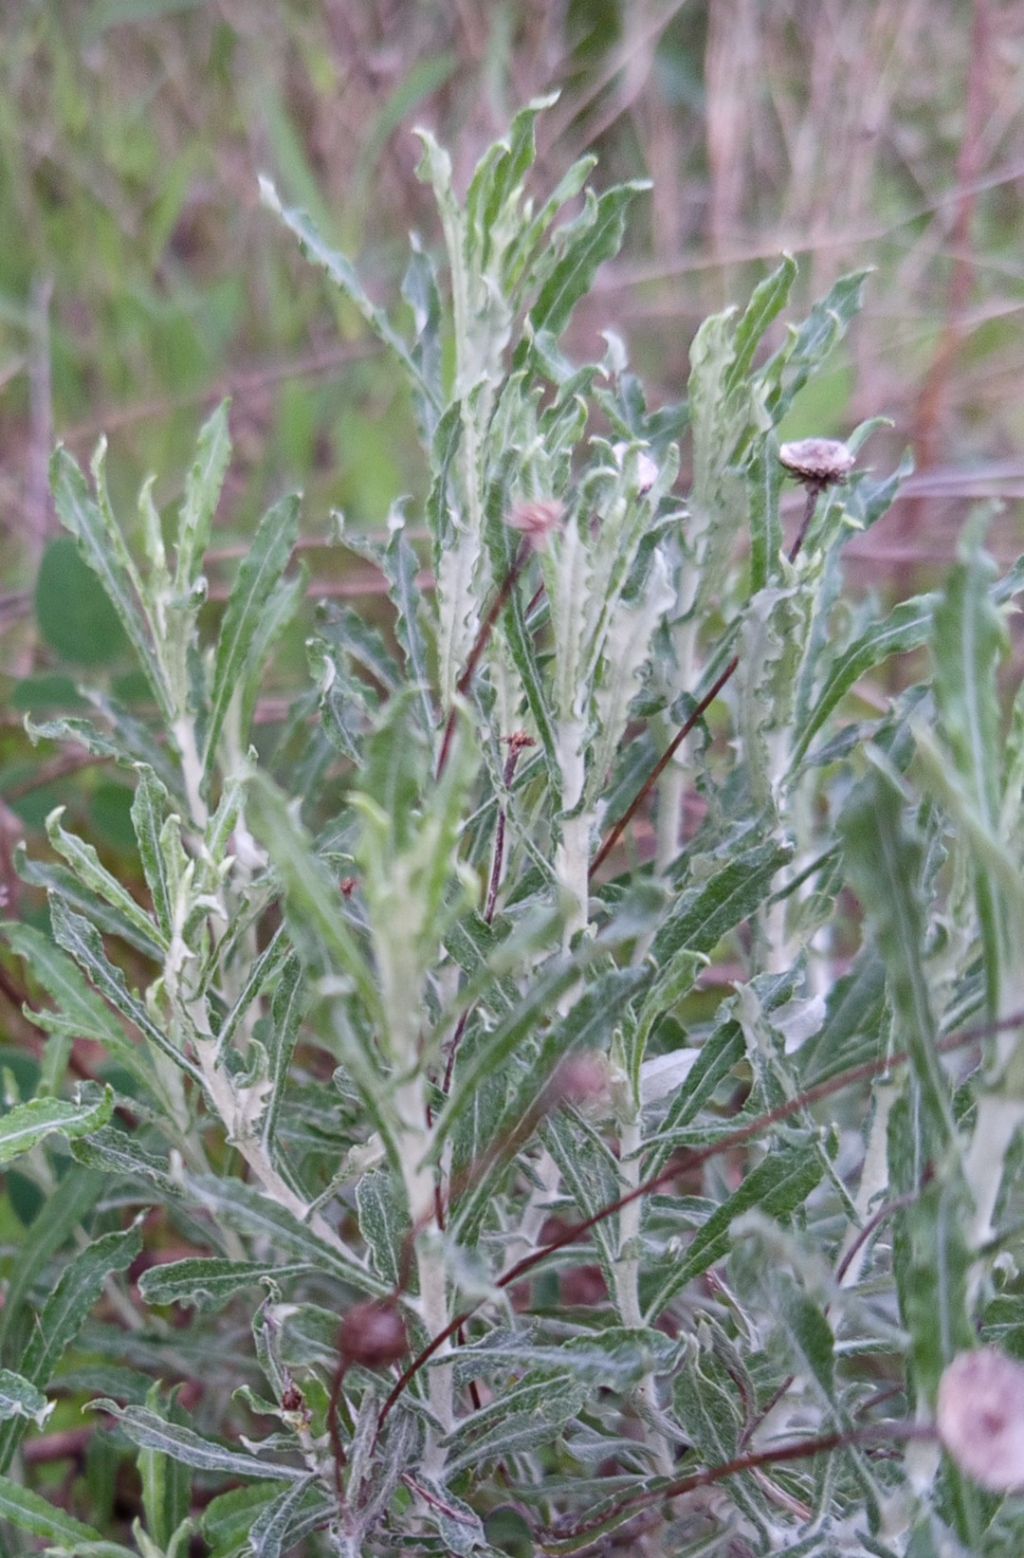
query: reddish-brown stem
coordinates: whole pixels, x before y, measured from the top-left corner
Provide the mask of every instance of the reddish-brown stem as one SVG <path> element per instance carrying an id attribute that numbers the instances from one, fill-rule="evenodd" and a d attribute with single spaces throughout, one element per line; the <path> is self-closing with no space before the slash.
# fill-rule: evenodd
<path id="1" fill-rule="evenodd" d="M 670 743 L 646 779 L 623 815 L 614 825 L 603 842 L 590 867 L 590 875 L 598 869 L 618 842 L 630 822 L 689 734 L 735 673 L 740 663 L 739 656 L 734 656 Z M 801 551 L 814 515 L 819 496 L 831 483 L 827 481 L 807 481 L 806 486 L 806 499 L 799 528 L 788 554 L 789 561 L 794 562 Z"/>
<path id="2" fill-rule="evenodd" d="M 490 925 L 493 921 L 502 874 L 507 820 L 507 813 L 503 803 L 499 808 L 488 894 L 484 915 L 485 922 Z M 503 771 L 503 785 L 506 793 L 510 788 L 521 751 L 534 744 L 532 739 L 523 732 L 517 732 L 508 738 L 509 749 Z M 471 1014 L 471 1008 L 467 1008 L 460 1018 L 448 1047 L 442 1090 L 445 1096 L 449 1094 L 456 1056 Z"/>
<path id="3" fill-rule="evenodd" d="M 860 1230 L 836 1269 L 835 1278 L 837 1285 L 841 1283 L 856 1255 L 882 1223 L 894 1214 L 915 1204 L 918 1198 L 917 1192 L 910 1192 L 884 1203 Z"/>
<path id="4" fill-rule="evenodd" d="M 494 852 L 488 894 L 484 915 L 485 922 L 490 925 L 493 921 L 502 874 L 507 820 L 507 813 L 503 798 L 498 815 L 495 837 Z M 509 793 L 520 755 L 525 748 L 535 745 L 533 739 L 524 732 L 517 731 L 507 738 L 508 751 L 502 777 L 505 796 Z"/>
<path id="5" fill-rule="evenodd" d="M 815 513 L 818 498 L 830 483 L 826 481 L 806 481 L 805 485 L 806 491 L 805 502 L 798 531 L 788 553 L 789 562 L 794 562 L 801 551 Z"/>
<path id="6" fill-rule="evenodd" d="M 335 1484 L 339 1505 L 343 1505 L 344 1499 L 343 1469 L 347 1460 L 346 1453 L 342 1442 L 339 1418 L 339 1410 L 344 1379 L 347 1371 L 348 1359 L 341 1354 L 333 1381 L 328 1410 L 328 1427 L 334 1463 Z"/>
<path id="7" fill-rule="evenodd" d="M 574 1226 L 569 1227 L 516 1263 L 495 1281 L 498 1288 L 508 1288 L 558 1250 L 578 1240 L 598 1224 L 619 1213 L 625 1207 L 685 1173 L 690 1173 L 714 1158 L 746 1145 L 775 1125 L 781 1123 L 847 1088 L 873 1079 L 909 1062 L 909 1051 L 902 1051 L 870 1060 L 815 1085 L 751 1121 L 728 1132 L 703 1148 L 686 1150 L 675 1155 L 666 1168 Z M 455 1317 L 406 1368 L 384 1403 L 377 1429 L 378 1433 L 403 1390 L 433 1355 L 474 1313 L 479 1304 Z M 944 1055 L 997 1034 L 1024 1026 L 1024 1010 L 1010 1016 L 953 1033 L 937 1041 L 935 1050 Z"/>
<path id="8" fill-rule="evenodd" d="M 595 873 L 616 845 L 627 827 L 661 775 L 669 765 L 681 745 L 734 674 L 739 664 L 739 656 L 734 656 L 696 707 L 665 750 L 626 810 L 609 832 L 599 849 L 590 867 L 590 874 Z"/>
<path id="9" fill-rule="evenodd" d="M 627 1512 L 711 1486 L 745 1472 L 772 1465 L 810 1458 L 839 1449 L 855 1446 L 867 1446 L 913 1440 L 935 1440 L 935 1429 L 928 1425 L 900 1419 L 851 1431 L 838 1431 L 810 1438 L 789 1442 L 746 1454 L 690 1474 L 664 1486 L 648 1490 L 621 1501 L 605 1511 L 597 1520 L 562 1531 L 543 1533 L 542 1547 L 545 1551 L 558 1553 L 557 1543 L 573 1540 L 600 1530 L 610 1521 Z"/>
<path id="10" fill-rule="evenodd" d="M 459 696 L 465 696 L 472 682 L 487 643 L 496 623 L 509 600 L 532 549 L 528 540 L 523 540 L 480 626 L 465 667 L 458 681 L 456 690 Z M 449 713 L 444 729 L 436 774 L 436 778 L 440 780 L 446 766 L 454 733 L 457 712 L 454 705 Z"/>

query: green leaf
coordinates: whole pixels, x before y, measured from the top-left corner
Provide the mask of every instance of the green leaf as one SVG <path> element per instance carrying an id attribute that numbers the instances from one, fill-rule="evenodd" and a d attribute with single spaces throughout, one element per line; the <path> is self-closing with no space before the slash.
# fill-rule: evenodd
<path id="1" fill-rule="evenodd" d="M 123 657 L 128 644 L 120 619 L 93 570 L 85 563 L 73 539 L 63 537 L 50 543 L 43 555 L 36 584 L 35 599 L 36 618 L 43 640 L 64 659 L 86 667 L 105 664 Z"/>
<path id="2" fill-rule="evenodd" d="M 370 1013 L 379 1013 L 380 1006 L 374 975 L 349 925 L 342 895 L 328 875 L 323 862 L 314 855 L 307 831 L 295 820 L 280 791 L 262 774 L 255 774 L 250 795 L 250 821 L 257 838 L 265 846 L 283 886 L 289 914 L 350 977 Z"/>
<path id="3" fill-rule="evenodd" d="M 403 1251 L 410 1234 L 410 1226 L 405 1197 L 390 1170 L 382 1169 L 363 1174 L 356 1188 L 356 1201 L 361 1234 L 370 1251 L 374 1268 L 384 1281 L 399 1289 L 403 1264 Z"/>
<path id="4" fill-rule="evenodd" d="M 323 1524 L 328 1511 L 324 1509 L 321 1495 L 298 1481 L 287 1485 L 253 1485 L 237 1487 L 213 1499 L 203 1512 L 202 1532 L 211 1549 L 212 1558 L 252 1558 L 250 1539 L 255 1524 L 264 1513 L 278 1505 L 280 1499 L 297 1488 L 302 1490 L 301 1513 L 292 1508 L 289 1540 L 294 1544 Z"/>
<path id="5" fill-rule="evenodd" d="M 90 1409 L 104 1412 L 115 1418 L 120 1428 L 132 1442 L 147 1450 L 158 1452 L 195 1469 L 258 1479 L 301 1481 L 308 1477 L 306 1469 L 242 1454 L 198 1434 L 189 1428 L 169 1421 L 147 1408 L 132 1406 L 122 1407 L 109 1398 L 100 1398 L 89 1403 Z"/>
<path id="6" fill-rule="evenodd" d="M 794 768 L 802 760 L 812 740 L 840 702 L 862 676 L 895 654 L 905 653 L 924 645 L 930 637 L 937 595 L 923 595 L 901 603 L 885 618 L 872 624 L 832 662 L 825 680 L 795 742 L 792 759 Z"/>
<path id="7" fill-rule="evenodd" d="M 905 802 L 900 783 L 880 754 L 875 754 L 870 771 L 847 806 L 840 823 L 851 882 L 863 904 L 876 946 L 886 965 L 892 1003 L 911 1058 L 911 1069 L 920 1087 L 925 1108 L 938 1141 L 952 1146 L 955 1138 L 948 1088 L 935 1048 L 936 1028 L 924 964 L 925 913 L 920 886 L 925 850 L 919 833 L 904 816 Z"/>
<path id="8" fill-rule="evenodd" d="M 166 788 L 147 764 L 137 764 L 138 779 L 131 810 L 131 816 L 143 868 L 153 901 L 154 910 L 163 940 L 169 946 L 175 915 L 175 894 L 162 837 L 162 831 L 168 815 L 170 802 Z"/>
<path id="9" fill-rule="evenodd" d="M 753 597 L 781 574 L 782 530 L 779 505 L 782 480 L 782 468 L 778 458 L 777 444 L 771 436 L 760 439 L 749 467 L 751 543 L 750 592 Z"/>
<path id="10" fill-rule="evenodd" d="M 51 1382 L 57 1363 L 91 1311 L 110 1277 L 125 1270 L 139 1254 L 141 1247 L 140 1229 L 134 1227 L 126 1231 L 106 1234 L 96 1239 L 65 1266 L 55 1288 L 38 1313 L 36 1325 L 19 1360 L 19 1369 L 24 1378 L 40 1388 L 46 1388 Z M 7 1470 L 27 1425 L 23 1419 L 12 1419 L 0 1425 L 0 1470 Z"/>
<path id="11" fill-rule="evenodd" d="M 139 1291 L 146 1303 L 152 1305 L 180 1304 L 199 1310 L 218 1311 L 240 1293 L 258 1287 L 266 1278 L 280 1284 L 292 1278 L 315 1272 L 319 1268 L 308 1262 L 284 1263 L 269 1261 L 244 1261 L 197 1257 L 150 1267 L 140 1278 Z"/>
<path id="12" fill-rule="evenodd" d="M 7 922 L 0 926 L 0 932 L 15 953 L 24 959 L 32 975 L 58 1005 L 60 1011 L 53 1013 L 33 1010 L 31 1019 L 52 1032 L 88 1039 L 102 1044 L 118 1055 L 131 1048 L 121 1028 L 107 1006 L 85 981 L 72 959 L 56 947 L 48 936 L 26 923 Z"/>
<path id="13" fill-rule="evenodd" d="M 180 596 L 187 596 L 199 578 L 210 537 L 212 522 L 220 496 L 231 453 L 231 442 L 228 424 L 229 400 L 223 400 L 203 425 L 198 436 L 195 458 L 186 479 L 184 499 L 179 517 L 176 550 L 175 589 Z"/>
<path id="14" fill-rule="evenodd" d="M 208 1175 L 187 1177 L 187 1185 L 196 1205 L 207 1211 L 216 1221 L 254 1238 L 267 1239 L 275 1249 L 292 1256 L 294 1262 L 313 1265 L 319 1270 L 374 1296 L 385 1296 L 389 1288 L 365 1266 L 341 1247 L 328 1242 L 293 1212 L 252 1185 L 233 1179 L 221 1179 Z"/>
<path id="15" fill-rule="evenodd" d="M 792 848 L 773 839 L 735 853 L 722 868 L 698 886 L 684 890 L 663 922 L 652 944 L 651 956 L 660 969 L 667 969 L 671 958 L 677 954 L 710 953 L 727 933 L 756 911 L 768 899 L 773 878 L 791 857 Z"/>
<path id="16" fill-rule="evenodd" d="M 257 1516 L 253 1522 L 249 1538 L 252 1558 L 281 1558 L 286 1553 L 293 1551 L 296 1540 L 326 1522 L 334 1512 L 334 1504 L 315 1483 L 315 1476 L 311 1474 L 276 1496 Z"/>
<path id="17" fill-rule="evenodd" d="M 46 819 L 47 834 L 52 846 L 66 861 L 80 883 L 89 891 L 96 894 L 107 903 L 124 922 L 131 925 L 140 938 L 155 940 L 165 951 L 170 941 L 160 933 L 148 915 L 127 890 L 101 863 L 94 847 L 62 828 L 60 820 L 65 808 L 61 806 L 55 809 Z"/>
<path id="18" fill-rule="evenodd" d="M 21 1416 L 35 1423 L 41 1429 L 54 1406 L 36 1386 L 21 1375 L 6 1369 L 0 1369 L 0 1421 Z"/>
<path id="19" fill-rule="evenodd" d="M 85 1543 L 98 1543 L 110 1558 L 136 1558 L 131 1550 L 112 1543 L 105 1543 L 100 1532 L 73 1517 L 55 1502 L 16 1483 L 6 1476 L 0 1476 L 0 1519 L 43 1541 L 62 1544 L 60 1551 L 80 1555 L 86 1552 Z"/>
<path id="20" fill-rule="evenodd" d="M 0 1313 L 0 1333 L 4 1354 L 9 1361 L 21 1361 L 20 1337 L 28 1299 L 34 1284 L 50 1259 L 65 1242 L 79 1223 L 87 1218 L 104 1188 L 103 1176 L 84 1169 L 62 1181 L 59 1193 L 49 1197 L 31 1224 L 8 1281 L 3 1309 Z M 32 1327 L 36 1324 L 37 1304 L 31 1311 Z"/>
<path id="21" fill-rule="evenodd" d="M 355 306 L 372 331 L 397 357 L 409 373 L 413 381 L 433 403 L 434 397 L 432 388 L 424 379 L 405 342 L 391 324 L 383 310 L 373 304 L 349 261 L 326 244 L 307 213 L 283 206 L 272 182 L 264 177 L 260 177 L 260 193 L 263 204 L 276 215 L 298 240 L 306 258 L 323 269 L 332 281 Z"/>
<path id="22" fill-rule="evenodd" d="M 71 1153 L 76 1162 L 108 1174 L 112 1174 L 143 1187 L 147 1200 L 155 1196 L 166 1203 L 181 1200 L 181 1187 L 170 1175 L 168 1162 L 144 1150 L 133 1136 L 110 1125 L 86 1139 L 73 1142 Z"/>
<path id="23" fill-rule="evenodd" d="M 773 272 L 758 284 L 734 330 L 732 361 L 725 379 L 725 389 L 728 394 L 737 387 L 750 371 L 756 350 L 768 328 L 786 306 L 797 274 L 797 266 L 790 254 L 784 254 L 782 260 Z"/>
<path id="24" fill-rule="evenodd" d="M 292 494 L 271 507 L 259 525 L 250 550 L 239 567 L 221 627 L 216 651 L 211 699 L 205 737 L 204 767 L 208 775 L 216 759 L 219 740 L 231 701 L 245 675 L 251 649 L 258 635 L 261 615 L 265 613 L 274 591 L 279 588 L 298 535 L 299 497 Z"/>
<path id="25" fill-rule="evenodd" d="M 557 339 L 565 329 L 577 304 L 589 291 L 599 266 L 617 254 L 622 246 L 628 207 L 636 194 L 651 188 L 647 181 L 635 181 L 610 188 L 598 197 L 588 190 L 583 212 L 553 238 L 553 244 L 558 258 L 529 314 L 529 325 L 534 334 L 545 330 Z"/>
<path id="26" fill-rule="evenodd" d="M 72 1103 L 56 1098 L 36 1098 L 12 1108 L 0 1118 L 0 1165 L 5 1165 L 27 1152 L 53 1132 L 57 1132 L 69 1139 L 89 1135 L 107 1124 L 112 1115 L 114 1102 L 112 1089 L 106 1088 L 97 1102 Z"/>
<path id="27" fill-rule="evenodd" d="M 567 1371 L 522 1384 L 504 1392 L 494 1401 L 471 1414 L 445 1441 L 452 1451 L 446 1470 L 451 1477 L 468 1466 L 475 1466 L 495 1457 L 523 1453 L 556 1439 L 560 1431 L 580 1410 L 586 1398 L 586 1388 L 576 1376 Z"/>
<path id="28" fill-rule="evenodd" d="M 179 1050 L 151 1017 L 139 998 L 129 991 L 122 971 L 106 958 L 99 932 L 86 919 L 67 908 L 61 897 L 50 893 L 50 913 L 55 939 L 89 977 L 100 994 L 164 1054 L 201 1085 L 202 1077 L 198 1067 Z"/>
<path id="29" fill-rule="evenodd" d="M 1007 628 L 990 595 L 997 568 L 981 548 L 978 526 L 973 525 L 960 549 L 960 560 L 950 574 L 934 615 L 935 694 L 943 733 L 958 772 L 983 825 L 994 838 L 998 836 L 1002 790 L 1003 755 L 1002 726 L 997 677 L 999 663 L 1008 648 Z M 999 1015 L 1004 963 L 1017 956 L 1005 922 L 1006 904 L 981 860 L 975 871 L 975 893 L 985 953 L 989 1016 Z"/>
<path id="30" fill-rule="evenodd" d="M 56 452 L 51 463 L 51 482 L 57 511 L 63 524 L 77 540 L 82 556 L 99 579 L 139 659 L 143 671 L 160 708 L 169 722 L 173 717 L 173 709 L 164 671 L 154 644 L 151 628 L 135 584 L 134 571 L 119 527 L 109 523 L 100 505 L 90 496 L 83 474 L 72 456 L 62 446 Z"/>
<path id="31" fill-rule="evenodd" d="M 168 1548 L 176 1532 L 187 1519 L 191 1500 L 191 1479 L 182 1464 L 154 1447 L 140 1448 L 136 1461 L 140 1479 L 147 1534 L 160 1549 Z M 152 1387 L 147 1397 L 147 1408 L 155 1408 L 160 1405 L 161 1386 L 158 1381 Z M 172 1399 L 167 1410 L 180 1425 L 183 1410 Z"/>
<path id="32" fill-rule="evenodd" d="M 694 1237 L 686 1253 L 676 1261 L 653 1295 L 645 1294 L 646 1311 L 652 1319 L 660 1315 L 674 1296 L 728 1252 L 731 1224 L 744 1213 L 756 1207 L 764 1215 L 784 1220 L 804 1201 L 820 1180 L 823 1169 L 818 1155 L 809 1151 L 805 1144 L 778 1146 L 746 1176 L 739 1189 L 712 1214 Z"/>
<path id="33" fill-rule="evenodd" d="M 158 963 L 163 963 L 164 950 L 157 941 L 156 927 L 151 925 L 145 936 L 135 925 L 82 885 L 71 871 L 63 866 L 29 858 L 20 844 L 15 851 L 15 866 L 20 878 L 30 885 L 42 888 L 68 905 L 81 910 L 91 923 L 105 934 L 119 937 L 142 954 Z"/>

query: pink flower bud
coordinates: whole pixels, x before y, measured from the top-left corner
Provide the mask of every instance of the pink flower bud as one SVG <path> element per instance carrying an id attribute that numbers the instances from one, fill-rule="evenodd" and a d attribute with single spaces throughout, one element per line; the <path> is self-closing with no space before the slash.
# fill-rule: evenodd
<path id="1" fill-rule="evenodd" d="M 565 511 L 564 503 L 556 499 L 526 501 L 517 503 L 507 516 L 507 524 L 513 529 L 522 533 L 536 550 L 542 549 L 546 544 L 548 536 L 561 525 Z"/>
<path id="2" fill-rule="evenodd" d="M 953 1461 L 979 1485 L 993 1492 L 1003 1493 L 1024 1489 L 1024 1366 L 992 1346 L 959 1354 L 945 1370 L 940 1381 L 937 1404 L 937 1427 L 940 1441 Z"/>

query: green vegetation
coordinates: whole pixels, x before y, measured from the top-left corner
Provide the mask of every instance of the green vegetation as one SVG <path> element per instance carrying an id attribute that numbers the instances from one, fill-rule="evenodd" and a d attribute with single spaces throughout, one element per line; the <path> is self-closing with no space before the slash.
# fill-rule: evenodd
<path id="1" fill-rule="evenodd" d="M 296 57 L 327 99 L 340 54 L 321 47 L 355 10 L 111 4 L 33 10 L 14 28 L 6 198 L 39 217 L 5 261 L 26 349 L 11 426 L 24 426 L 25 584 L 7 599 L 14 716 L 3 759 L 4 1299 L 0 1322 L 0 1554 L 215 1558 L 426 1553 L 1017 1554 L 1022 1548 L 1020 1191 L 1024 702 L 1003 688 L 1024 564 L 994 561 L 1006 537 L 988 509 L 968 516 L 951 565 L 893 604 L 856 588 L 860 569 L 913 468 L 881 416 L 846 431 L 862 395 L 847 344 L 868 279 L 862 265 L 834 272 L 815 300 L 794 258 L 743 266 L 687 345 L 651 348 L 675 394 L 643 384 L 615 320 L 614 287 L 657 252 L 660 188 L 637 178 L 627 129 L 645 110 L 630 63 L 640 51 L 686 94 L 685 59 L 704 59 L 712 240 L 723 258 L 734 218 L 721 178 L 719 24 L 669 6 L 645 42 L 609 8 L 570 8 L 561 22 L 585 82 L 612 62 L 620 110 L 604 128 L 608 172 L 558 149 L 590 109 L 586 86 L 527 106 L 465 169 L 421 130 L 416 194 L 396 198 L 382 172 L 395 127 L 454 88 L 458 51 L 428 50 L 378 108 L 343 199 L 306 159 L 329 115 L 295 135 Z M 912 433 L 920 452 L 957 421 L 946 357 L 972 333 L 957 261 Z M 467 5 L 461 25 L 494 92 L 544 30 L 509 8 L 503 30 Z M 258 121 L 263 181 L 196 215 L 197 167 L 215 182 Z M 153 403 L 79 458 L 95 387 Z M 72 270 L 92 298 L 105 250 L 107 318 L 75 367 Z M 23 94 L 43 81 L 64 155 L 26 153 Z M 196 410 L 246 339 L 267 361 L 202 419 Z M 283 356 L 308 333 L 342 386 L 308 385 Z M 94 109 L 79 72 L 108 70 L 116 35 L 125 93 Z M 163 88 L 204 127 L 178 162 Z M 920 546 L 921 488 L 898 512 L 908 555 Z M 410 31 L 442 37 L 443 8 L 423 7 Z M 426 234 L 398 251 L 397 206 Z M 164 84 L 147 103 L 136 72 L 160 68 Z"/>

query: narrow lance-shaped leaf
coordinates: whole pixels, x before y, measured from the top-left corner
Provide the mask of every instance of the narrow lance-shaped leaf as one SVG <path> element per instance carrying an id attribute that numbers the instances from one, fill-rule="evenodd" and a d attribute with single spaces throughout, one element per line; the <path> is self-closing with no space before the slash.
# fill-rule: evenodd
<path id="1" fill-rule="evenodd" d="M 172 932 L 174 913 L 174 895 L 160 834 L 168 815 L 170 800 L 165 787 L 148 765 L 137 764 L 138 779 L 131 809 L 131 817 L 144 873 L 149 887 L 158 924 L 163 938 L 168 945 Z"/>
<path id="2" fill-rule="evenodd" d="M 198 1470 L 220 1472 L 226 1475 L 278 1480 L 300 1480 L 308 1477 L 307 1469 L 260 1459 L 251 1455 L 238 1453 L 212 1440 L 207 1439 L 185 1426 L 170 1422 L 149 1409 L 135 1406 L 121 1407 L 113 1400 L 101 1398 L 89 1403 L 91 1410 L 100 1410 L 114 1417 L 122 1430 L 134 1443 L 146 1449 L 160 1452 Z"/>
<path id="3" fill-rule="evenodd" d="M 134 1551 L 113 1542 L 106 1542 L 99 1531 L 72 1516 L 57 1503 L 17 1483 L 5 1476 L 0 1476 L 0 1519 L 32 1537 L 59 1546 L 48 1550 L 79 1557 L 92 1552 L 105 1554 L 109 1558 L 135 1558 Z"/>
<path id="4" fill-rule="evenodd" d="M 0 926 L 0 932 L 15 953 L 23 958 L 33 977 L 59 1006 L 56 1012 L 32 1010 L 32 1020 L 49 1031 L 92 1040 L 105 1045 L 121 1057 L 130 1047 L 120 1026 L 106 1005 L 87 984 L 75 963 L 44 934 L 29 924 L 8 922 Z"/>
<path id="5" fill-rule="evenodd" d="M 41 1428 L 53 1409 L 54 1403 L 50 1403 L 37 1386 L 19 1374 L 6 1369 L 0 1369 L 0 1421 L 15 1417 L 24 1417 Z"/>
<path id="6" fill-rule="evenodd" d="M 266 609 L 272 593 L 278 588 L 297 538 L 299 498 L 293 494 L 283 499 L 267 512 L 260 524 L 250 550 L 240 565 L 221 627 L 216 654 L 210 709 L 206 727 L 204 767 L 208 775 L 215 760 L 221 733 L 230 703 L 244 674 L 250 650 L 258 635 L 261 615 Z"/>
<path id="7" fill-rule="evenodd" d="M 141 1447 L 136 1458 L 141 1487 L 146 1533 L 160 1549 L 168 1550 L 176 1532 L 187 1518 L 191 1499 L 191 1481 L 188 1470 L 180 1461 L 153 1447 Z M 162 1384 L 156 1382 L 148 1392 L 146 1407 L 154 1410 L 160 1406 Z M 182 1410 L 172 1398 L 167 1409 L 172 1421 L 180 1423 Z"/>
<path id="8" fill-rule="evenodd" d="M 887 617 L 870 625 L 833 663 L 794 745 L 792 760 L 794 766 L 801 761 L 815 736 L 843 698 L 866 673 L 895 654 L 905 653 L 924 645 L 930 636 L 937 596 L 931 593 L 900 603 Z"/>
<path id="9" fill-rule="evenodd" d="M 94 1133 L 108 1123 L 113 1111 L 113 1091 L 107 1087 L 98 1100 L 81 1103 L 73 1103 L 57 1098 L 36 1098 L 16 1106 L 0 1117 L 0 1167 L 8 1164 L 30 1150 L 54 1131 L 70 1139 Z"/>
<path id="10" fill-rule="evenodd" d="M 146 912 L 119 881 L 102 864 L 93 846 L 63 829 L 60 822 L 65 808 L 60 805 L 46 819 L 47 834 L 53 848 L 65 859 L 78 879 L 84 886 L 104 899 L 142 937 L 150 937 L 166 948 L 167 943 Z"/>
<path id="11" fill-rule="evenodd" d="M 589 290 L 600 265 L 617 254 L 622 244 L 628 207 L 636 194 L 651 187 L 644 181 L 635 181 L 610 188 L 598 197 L 588 192 L 585 211 L 553 239 L 558 259 L 529 314 L 529 322 L 534 333 L 546 331 L 556 338 L 564 331 L 578 302 Z"/>
<path id="12" fill-rule="evenodd" d="M 951 1144 L 955 1139 L 948 1089 L 935 1048 L 936 1029 L 923 962 L 925 919 L 920 893 L 923 847 L 920 837 L 903 816 L 905 802 L 898 779 L 889 770 L 880 754 L 875 754 L 870 771 L 844 815 L 841 823 L 851 880 L 861 900 L 877 946 L 886 965 L 892 1002 L 900 1025 L 900 1035 L 910 1051 L 912 1069 L 922 1092 L 925 1108 L 939 1142 Z"/>
<path id="13" fill-rule="evenodd" d="M 57 511 L 65 527 L 77 538 L 83 557 L 99 578 L 123 625 L 161 710 L 168 720 L 174 716 L 163 667 L 155 648 L 149 623 L 132 581 L 132 573 L 124 541 L 119 529 L 107 526 L 100 507 L 90 495 L 82 471 L 68 451 L 62 447 L 56 451 L 51 464 L 51 482 Z"/>
<path id="14" fill-rule="evenodd" d="M 187 594 L 199 576 L 209 541 L 213 516 L 216 510 L 231 454 L 231 442 L 228 424 L 229 400 L 223 400 L 199 431 L 194 461 L 188 473 L 178 527 L 175 587 L 180 596 Z"/>
<path id="15" fill-rule="evenodd" d="M 408 371 L 416 384 L 433 400 L 433 389 L 424 379 L 410 354 L 407 344 L 393 327 L 382 309 L 373 303 L 350 262 L 326 243 L 306 212 L 283 206 L 272 182 L 261 176 L 260 191 L 263 204 L 278 216 L 298 240 L 307 258 L 321 267 L 360 313 L 375 335 L 392 350 Z"/>
<path id="16" fill-rule="evenodd" d="M 195 1309 L 212 1311 L 221 1309 L 241 1292 L 257 1289 L 267 1278 L 280 1285 L 291 1278 L 310 1274 L 319 1268 L 307 1262 L 239 1261 L 210 1257 L 193 1257 L 152 1267 L 140 1277 L 139 1291 L 148 1305 L 182 1304 Z"/>
<path id="17" fill-rule="evenodd" d="M 994 562 L 981 550 L 979 530 L 974 525 L 961 548 L 961 559 L 953 570 L 935 610 L 933 644 L 936 671 L 935 690 L 943 731 L 955 764 L 984 826 L 994 836 L 999 826 L 1003 760 L 997 675 L 999 662 L 1007 647 L 1006 625 L 991 599 L 991 587 L 996 574 Z M 1009 952 L 1004 901 L 984 866 L 975 871 L 975 891 L 984 947 L 990 1016 L 999 1014 L 1004 958 Z"/>
<path id="18" fill-rule="evenodd" d="M 279 791 L 263 775 L 255 775 L 251 791 L 250 820 L 257 837 L 266 848 L 284 887 L 288 909 L 298 923 L 354 982 L 369 1011 L 379 1013 L 379 1001 L 372 971 L 347 920 L 342 894 L 331 880 L 323 862 L 315 856 L 306 830 L 293 817 Z"/>
<path id="19" fill-rule="evenodd" d="M 122 971 L 106 958 L 99 933 L 86 919 L 67 908 L 59 896 L 50 894 L 50 915 L 56 940 L 74 959 L 91 980 L 96 989 L 127 1019 L 178 1066 L 200 1083 L 202 1079 L 198 1067 L 176 1047 L 152 1018 L 138 997 L 129 991 Z"/>
<path id="20" fill-rule="evenodd" d="M 46 1388 L 65 1349 L 77 1334 L 110 1277 L 126 1269 L 137 1256 L 141 1248 L 141 1235 L 137 1226 L 126 1231 L 106 1234 L 97 1238 L 65 1267 L 53 1292 L 43 1305 L 19 1364 L 22 1377 L 40 1388 Z M 12 1419 L 0 1425 L 0 1471 L 6 1470 L 27 1426 L 25 1419 Z"/>
<path id="21" fill-rule="evenodd" d="M 786 306 L 797 274 L 797 265 L 790 254 L 785 254 L 777 268 L 756 287 L 744 312 L 736 324 L 734 339 L 734 355 L 725 380 L 726 391 L 730 392 L 738 385 L 749 371 L 757 348 L 769 327 Z"/>
<path id="22" fill-rule="evenodd" d="M 786 1218 L 805 1200 L 821 1178 L 822 1166 L 817 1155 L 802 1144 L 778 1148 L 747 1175 L 739 1189 L 715 1211 L 695 1236 L 684 1256 L 673 1263 L 672 1269 L 653 1294 L 645 1294 L 645 1309 L 652 1321 L 658 1317 L 676 1294 L 691 1281 L 724 1256 L 729 1246 L 731 1224 L 743 1213 L 755 1207 L 769 1217 Z"/>
<path id="23" fill-rule="evenodd" d="M 349 1253 L 341 1241 L 329 1242 L 294 1212 L 254 1186 L 235 1179 L 221 1179 L 209 1175 L 188 1177 L 187 1185 L 194 1202 L 205 1210 L 218 1222 L 254 1238 L 268 1240 L 273 1247 L 292 1257 L 293 1261 L 307 1263 L 374 1296 L 384 1296 L 388 1288 L 357 1257 Z"/>

